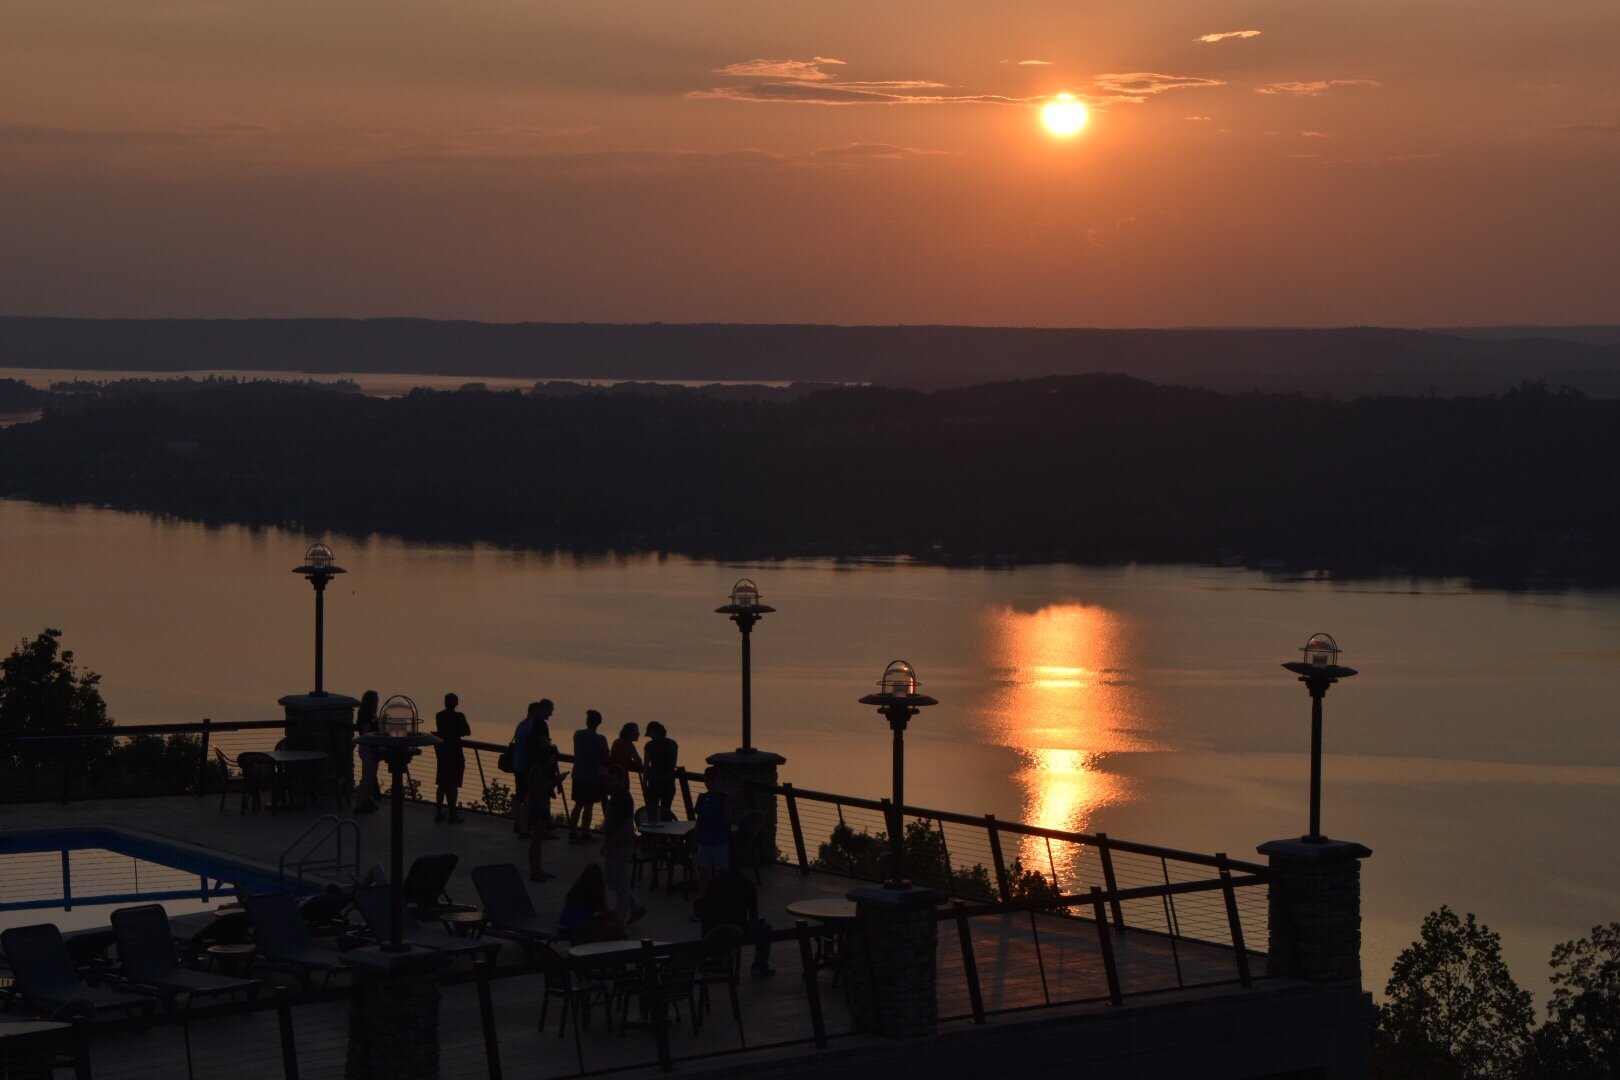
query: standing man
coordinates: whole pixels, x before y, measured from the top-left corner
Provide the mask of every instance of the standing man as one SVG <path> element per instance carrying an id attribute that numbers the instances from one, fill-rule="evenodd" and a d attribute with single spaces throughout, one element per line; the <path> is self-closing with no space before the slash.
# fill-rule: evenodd
<path id="1" fill-rule="evenodd" d="M 676 741 L 668 737 L 666 727 L 656 719 L 647 725 L 648 738 L 644 753 L 644 773 L 648 804 L 658 810 L 658 821 L 672 816 L 672 805 L 675 797 L 678 748 Z"/>
<path id="2" fill-rule="evenodd" d="M 463 740 L 470 735 L 470 727 L 464 714 L 457 710 L 459 699 L 455 693 L 447 693 L 444 700 L 445 708 L 436 714 L 436 734 L 442 741 L 435 747 L 437 759 L 435 807 L 435 822 L 447 821 L 446 804 L 449 823 L 461 823 L 463 819 L 458 808 L 459 789 L 462 784 L 465 768 L 465 755 Z"/>
<path id="3" fill-rule="evenodd" d="M 633 860 L 636 838 L 633 822 L 634 808 L 628 788 L 628 775 L 621 766 L 609 765 L 602 774 L 605 793 L 602 854 L 607 882 L 615 892 L 617 914 L 626 926 L 633 925 L 645 915 L 645 908 L 638 903 L 632 887 Z"/>
<path id="4" fill-rule="evenodd" d="M 593 709 L 586 712 L 586 726 L 573 734 L 574 761 L 572 791 L 574 804 L 570 811 L 571 843 L 587 843 L 595 803 L 603 798 L 602 772 L 609 755 L 609 745 L 598 729 L 602 722 L 601 714 Z"/>
<path id="5" fill-rule="evenodd" d="M 524 719 L 517 725 L 512 743 L 511 755 L 514 777 L 514 792 L 512 804 L 513 831 L 521 837 L 529 836 L 527 805 L 529 790 L 529 773 L 533 763 L 529 760 L 531 731 L 536 720 L 548 725 L 554 704 L 547 698 L 529 705 Z M 550 790 L 542 795 L 549 801 Z"/>
<path id="6" fill-rule="evenodd" d="M 706 890 L 710 880 L 716 873 L 724 873 L 729 867 L 731 817 L 725 792 L 720 790 L 717 783 L 717 770 L 711 766 L 704 771 L 706 790 L 696 801 L 694 810 L 697 821 L 697 842 L 695 862 L 700 890 Z"/>

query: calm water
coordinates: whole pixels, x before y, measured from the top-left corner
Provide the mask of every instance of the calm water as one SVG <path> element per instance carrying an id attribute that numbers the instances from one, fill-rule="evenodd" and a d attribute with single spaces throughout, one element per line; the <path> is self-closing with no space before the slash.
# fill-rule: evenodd
<path id="1" fill-rule="evenodd" d="M 1366 983 L 1380 990 L 1394 955 L 1439 903 L 1474 912 L 1501 934 L 1516 976 L 1544 1002 L 1550 946 L 1619 916 L 1620 726 L 1612 722 L 1620 680 L 1620 597 L 1612 593 L 1503 594 L 1446 583 L 1279 582 L 1250 572 L 1193 567 L 1032 567 L 1001 571 L 797 562 L 736 566 L 647 557 L 583 560 L 489 549 L 426 546 L 376 539 L 334 541 L 346 573 L 328 591 L 328 687 L 410 694 L 429 712 L 446 689 L 457 692 L 478 736 L 504 742 L 527 701 L 546 695 L 557 701 L 563 738 L 588 706 L 603 710 L 609 724 L 663 719 L 688 762 L 737 744 L 737 632 L 712 610 L 745 572 L 778 610 L 755 630 L 755 744 L 786 755 L 788 780 L 877 798 L 888 791 L 888 729 L 857 701 L 894 657 L 910 659 L 940 705 L 921 714 L 908 735 L 908 801 L 1243 857 L 1262 841 L 1305 831 L 1309 699 L 1280 665 L 1314 630 L 1332 631 L 1361 675 L 1334 688 L 1327 697 L 1324 831 L 1375 849 L 1365 868 Z M 8 553 L 0 628 L 14 640 L 55 625 L 83 664 L 100 672 L 111 710 L 122 722 L 272 717 L 277 696 L 311 688 L 311 589 L 293 573 L 307 538 L 274 530 L 212 528 L 124 513 L 0 502 L 0 539 Z"/>

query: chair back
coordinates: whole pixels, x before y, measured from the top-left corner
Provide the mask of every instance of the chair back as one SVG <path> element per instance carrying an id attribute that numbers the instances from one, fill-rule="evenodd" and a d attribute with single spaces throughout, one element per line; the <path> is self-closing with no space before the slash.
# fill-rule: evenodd
<path id="1" fill-rule="evenodd" d="M 572 972 L 566 960 L 552 946 L 543 944 L 533 950 L 533 956 L 537 959 L 542 972 L 544 987 L 548 990 L 569 990 L 573 984 Z"/>
<path id="2" fill-rule="evenodd" d="M 237 767 L 237 761 L 231 758 L 219 746 L 214 746 L 212 749 L 217 762 L 224 768 L 228 776 L 232 769 Z"/>
<path id="3" fill-rule="evenodd" d="M 288 892 L 247 896 L 243 901 L 254 929 L 255 939 L 260 951 L 271 961 L 313 948 L 313 941 L 299 911 L 297 900 Z"/>
<path id="4" fill-rule="evenodd" d="M 391 937 L 392 921 L 392 890 L 388 884 L 358 888 L 354 891 L 354 902 L 367 926 L 379 941 Z M 403 919 L 401 925 L 402 936 L 408 936 L 420 929 L 420 925 L 407 906 L 403 911 Z"/>
<path id="5" fill-rule="evenodd" d="M 151 976 L 163 977 L 180 969 L 166 912 L 159 904 L 148 904 L 115 910 L 110 917 L 117 945 L 119 963 L 125 977 L 136 983 L 152 981 Z"/>
<path id="6" fill-rule="evenodd" d="M 517 922 L 538 917 L 530 896 L 516 865 L 508 863 L 473 868 L 471 875 L 482 904 L 486 920 L 493 925 Z"/>
<path id="7" fill-rule="evenodd" d="M 713 927 L 702 937 L 705 948 L 701 963 L 702 973 L 706 978 L 729 979 L 737 978 L 740 970 L 740 950 L 745 931 L 741 927 L 728 922 Z"/>
<path id="8" fill-rule="evenodd" d="M 237 757 L 237 764 L 245 781 L 254 786 L 269 785 L 273 780 L 275 769 L 274 760 L 262 752 L 245 751 Z"/>
<path id="9" fill-rule="evenodd" d="M 85 986 L 73 965 L 57 925 L 48 923 L 9 928 L 0 933 L 0 948 L 4 949 L 18 989 L 25 995 L 46 1000 L 63 1000 L 73 997 Z"/>
<path id="10" fill-rule="evenodd" d="M 417 857 L 407 871 L 403 885 L 406 903 L 416 906 L 429 908 L 441 905 L 448 900 L 446 889 L 450 878 L 459 860 L 459 856 L 454 853 L 441 853 Z"/>

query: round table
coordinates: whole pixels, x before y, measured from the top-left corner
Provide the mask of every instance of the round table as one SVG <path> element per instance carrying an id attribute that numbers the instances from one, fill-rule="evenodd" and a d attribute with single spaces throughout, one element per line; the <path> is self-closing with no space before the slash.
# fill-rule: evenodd
<path id="1" fill-rule="evenodd" d="M 675 820 L 655 823 L 649 823 L 638 826 L 638 831 L 642 836 L 675 838 L 683 838 L 691 834 L 697 828 L 697 822 L 693 820 Z"/>
<path id="2" fill-rule="evenodd" d="M 216 914 L 223 916 L 241 914 L 246 912 L 245 905 L 239 902 L 233 902 L 220 905 L 215 910 Z"/>
<path id="3" fill-rule="evenodd" d="M 627 954 L 640 951 L 642 944 L 640 940 L 617 940 L 586 943 L 569 947 L 569 955 L 570 959 L 597 959 L 622 953 Z M 653 947 L 662 947 L 671 943 L 663 941 L 652 941 Z"/>
<path id="4" fill-rule="evenodd" d="M 207 947 L 206 954 L 218 969 L 223 973 L 235 975 L 254 953 L 256 946 L 246 943 L 218 943 Z"/>
<path id="5" fill-rule="evenodd" d="M 459 937 L 468 938 L 479 937 L 485 922 L 484 912 L 477 910 L 466 910 L 464 911 L 451 911 L 442 913 L 438 917 L 448 930 Z"/>
<path id="6" fill-rule="evenodd" d="M 787 913 L 796 917 L 824 923 L 834 923 L 856 920 L 857 910 L 855 902 L 846 899 L 832 898 L 795 901 L 786 907 Z"/>

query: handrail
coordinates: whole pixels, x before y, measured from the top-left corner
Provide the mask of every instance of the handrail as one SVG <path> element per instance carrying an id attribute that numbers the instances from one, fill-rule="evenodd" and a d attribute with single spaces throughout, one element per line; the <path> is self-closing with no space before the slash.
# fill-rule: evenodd
<path id="1" fill-rule="evenodd" d="M 297 884 L 303 884 L 305 870 L 341 869 L 351 864 L 353 874 L 358 877 L 361 858 L 360 837 L 357 824 L 353 818 L 340 818 L 334 814 L 328 813 L 320 816 L 284 849 L 278 863 L 278 879 L 285 886 L 289 860 L 296 848 L 320 826 L 327 824 L 326 828 L 306 850 L 304 858 L 291 864 L 297 872 Z M 335 838 L 336 846 L 333 859 L 318 862 L 313 856 L 327 840 Z M 343 858 L 343 835 L 346 828 L 352 834 L 354 846 L 353 864 L 346 863 Z"/>
<path id="2" fill-rule="evenodd" d="M 94 730 L 35 734 L 0 734 L 0 745 L 19 743 L 84 741 L 123 737 L 184 734 L 201 734 L 207 731 L 267 730 L 285 727 L 285 720 L 256 720 L 252 721 L 214 721 L 207 723 L 180 722 L 163 724 L 119 725 Z"/>

